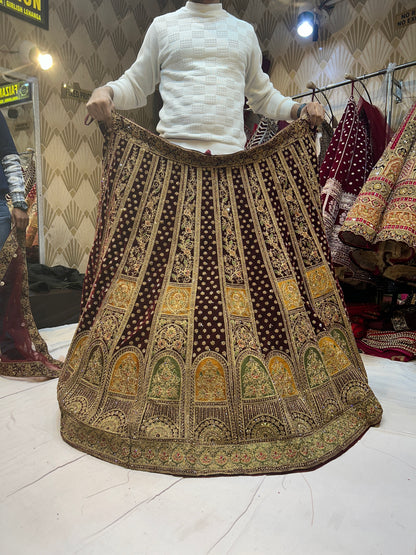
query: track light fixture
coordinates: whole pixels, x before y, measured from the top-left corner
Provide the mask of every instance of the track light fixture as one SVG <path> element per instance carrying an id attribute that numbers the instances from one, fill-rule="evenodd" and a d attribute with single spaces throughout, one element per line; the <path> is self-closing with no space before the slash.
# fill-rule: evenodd
<path id="1" fill-rule="evenodd" d="M 303 38 L 306 38 L 312 36 L 312 40 L 315 41 L 318 39 L 318 25 L 317 18 L 315 13 L 311 11 L 304 11 L 299 14 L 297 21 L 297 34 Z"/>

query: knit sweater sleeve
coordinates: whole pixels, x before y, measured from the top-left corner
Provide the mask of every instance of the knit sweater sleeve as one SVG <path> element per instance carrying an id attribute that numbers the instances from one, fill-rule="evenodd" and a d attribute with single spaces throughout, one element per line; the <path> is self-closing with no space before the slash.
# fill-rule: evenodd
<path id="1" fill-rule="evenodd" d="M 147 101 L 147 96 L 154 92 L 156 85 L 160 82 L 159 49 L 155 20 L 149 28 L 147 32 L 135 62 L 120 78 L 115 81 L 110 81 L 106 85 L 112 87 L 114 94 L 113 102 L 116 108 L 121 109 L 134 109 L 145 105 Z"/>
<path id="2" fill-rule="evenodd" d="M 297 103 L 289 97 L 283 96 L 278 90 L 274 88 L 267 74 L 264 73 L 261 68 L 262 64 L 262 55 L 256 35 L 253 28 L 252 47 L 248 62 L 246 74 L 246 82 L 245 93 L 250 107 L 254 112 L 275 120 L 291 120 L 290 113 L 292 106 Z"/>

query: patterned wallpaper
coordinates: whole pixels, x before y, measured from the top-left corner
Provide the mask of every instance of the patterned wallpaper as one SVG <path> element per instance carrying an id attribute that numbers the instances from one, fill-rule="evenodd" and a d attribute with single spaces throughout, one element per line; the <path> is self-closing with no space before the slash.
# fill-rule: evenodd
<path id="1" fill-rule="evenodd" d="M 32 26 L 0 11 L 0 67 L 16 67 L 22 63 L 15 52 L 22 40 L 29 40 L 52 53 L 56 65 L 47 73 L 39 73 L 40 97 L 46 263 L 50 266 L 60 264 L 84 271 L 93 238 L 101 169 L 101 135 L 96 125 L 84 126 L 85 106 L 77 101 L 61 98 L 61 83 L 79 83 L 82 89 L 88 90 L 120 75 L 134 60 L 146 30 L 154 16 L 176 9 L 185 3 L 181 0 L 51 0 L 50 5 L 50 27 L 48 31 Z M 319 86 L 342 81 L 346 72 L 361 75 L 387 67 L 389 63 L 401 64 L 416 59 L 416 24 L 400 29 L 396 23 L 396 17 L 406 9 L 416 7 L 415 0 L 341 0 L 321 27 L 318 42 L 297 38 L 294 28 L 298 12 L 297 3 L 284 0 L 224 0 L 223 5 L 232 13 L 251 22 L 255 26 L 263 50 L 271 61 L 271 80 L 284 94 L 293 95 L 306 91 L 306 84 L 311 80 Z M 404 101 L 394 107 L 394 122 L 398 122 L 415 98 L 415 68 L 401 71 L 397 77 L 404 81 Z M 154 94 L 146 108 L 127 114 L 143 126 L 154 129 L 159 105 L 159 98 Z M 17 120 L 9 120 L 11 128 L 16 125 L 15 137 L 20 149 L 30 146 L 31 129 L 22 129 L 22 121 L 30 121 L 29 109 L 23 108 Z M 327 92 L 333 111 L 340 117 L 351 90 L 344 87 Z M 367 86 L 374 102 L 384 109 L 383 77 L 368 80 Z"/>

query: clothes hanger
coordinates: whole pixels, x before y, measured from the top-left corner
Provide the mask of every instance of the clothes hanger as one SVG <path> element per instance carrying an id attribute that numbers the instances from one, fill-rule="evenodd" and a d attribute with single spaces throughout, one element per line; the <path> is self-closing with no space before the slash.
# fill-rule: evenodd
<path id="1" fill-rule="evenodd" d="M 319 89 L 314 82 L 311 81 L 306 84 L 307 88 L 312 89 L 312 101 L 316 99 L 316 93 L 319 92 L 324 98 L 327 104 L 330 111 L 331 116 L 329 122 L 333 129 L 337 128 L 338 123 L 335 117 L 330 103 L 328 98 L 324 92 L 325 91 L 319 90 Z"/>
<path id="2" fill-rule="evenodd" d="M 350 79 L 351 81 L 352 87 L 351 94 L 353 97 L 354 93 L 354 89 L 361 96 L 362 96 L 357 89 L 355 85 L 355 83 L 359 82 L 364 89 L 365 92 L 371 105 L 373 104 L 371 97 L 367 88 L 362 80 L 357 81 L 353 75 L 349 74 L 345 74 L 346 79 Z"/>

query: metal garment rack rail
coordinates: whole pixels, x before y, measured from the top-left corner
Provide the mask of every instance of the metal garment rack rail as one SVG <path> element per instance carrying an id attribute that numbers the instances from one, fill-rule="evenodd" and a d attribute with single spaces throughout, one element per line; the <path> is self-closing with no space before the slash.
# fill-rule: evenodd
<path id="1" fill-rule="evenodd" d="M 386 121 L 390 127 L 391 123 L 393 106 L 393 98 L 395 97 L 397 102 L 401 102 L 401 82 L 396 80 L 394 76 L 394 73 L 399 70 L 414 66 L 416 65 L 416 60 L 392 67 L 392 69 L 386 68 L 357 77 L 353 77 L 347 74 L 347 79 L 341 82 L 317 88 L 313 83 L 308 83 L 307 87 L 311 89 L 311 91 L 295 95 L 291 98 L 296 99 L 305 97 L 315 93 L 325 92 L 326 91 L 353 83 L 357 81 L 362 81 L 380 75 L 387 74 L 388 78 L 387 83 L 387 93 L 388 99 L 386 113 Z"/>

